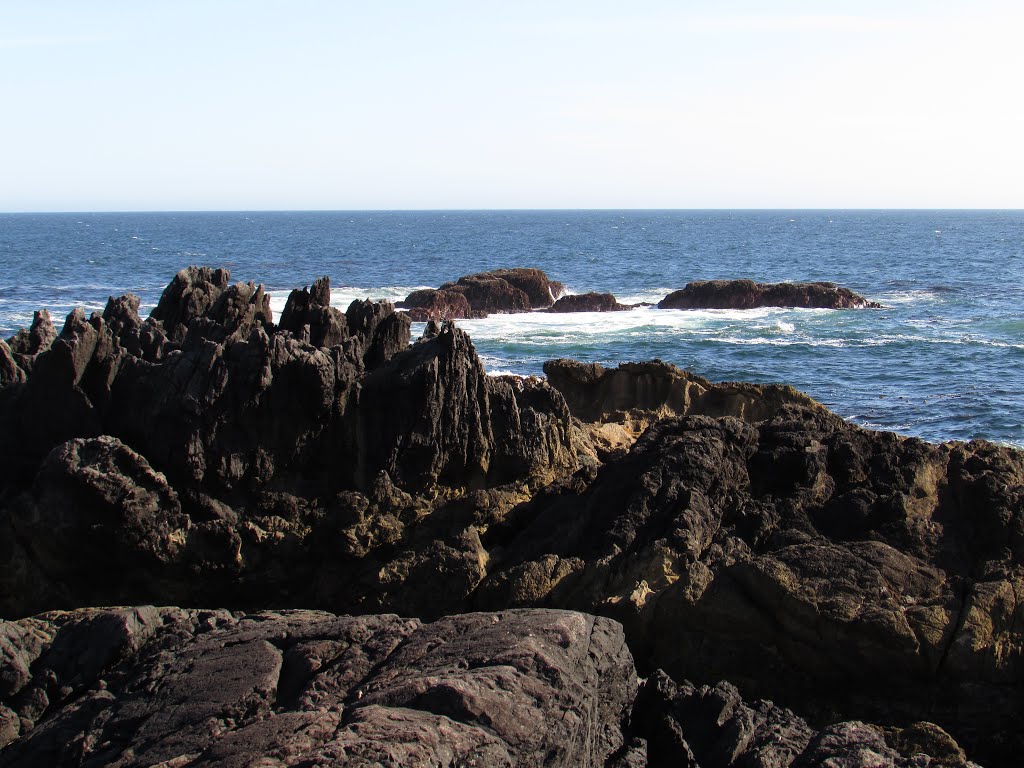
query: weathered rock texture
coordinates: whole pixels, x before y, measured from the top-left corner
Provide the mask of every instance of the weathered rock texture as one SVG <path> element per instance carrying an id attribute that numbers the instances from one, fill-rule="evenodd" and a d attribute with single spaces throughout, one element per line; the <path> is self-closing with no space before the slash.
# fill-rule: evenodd
<path id="1" fill-rule="evenodd" d="M 613 294 L 591 292 L 583 294 L 573 294 L 561 297 L 550 307 L 545 311 L 555 313 L 594 312 L 623 311 L 633 309 L 632 305 L 620 305 Z"/>
<path id="2" fill-rule="evenodd" d="M 897 730 L 844 721 L 818 731 L 791 712 L 764 700 L 747 705 L 734 687 L 726 683 L 710 688 L 676 683 L 659 670 L 638 689 L 636 672 L 619 623 L 565 610 L 510 611 L 451 616 L 430 624 L 389 615 L 354 617 L 311 611 L 234 614 L 221 610 L 139 607 L 51 613 L 0 625 L 0 766 L 253 766 L 369 765 L 567 767 L 700 765 L 709 768 L 739 765 L 923 768 L 967 766 L 963 752 L 949 735 L 928 722 Z"/>
<path id="3" fill-rule="evenodd" d="M 663 309 L 745 309 L 761 307 L 790 307 L 844 309 L 855 308 L 877 308 L 881 306 L 845 288 L 826 282 L 764 284 L 747 279 L 727 280 L 693 281 L 682 289 L 669 294 L 657 306 Z"/>
<path id="4" fill-rule="evenodd" d="M 854 427 L 791 388 L 712 383 L 657 362 L 616 368 L 555 361 L 547 366 L 549 381 L 486 376 L 467 335 L 451 324 L 429 323 L 421 339 L 409 347 L 409 319 L 386 304 L 354 302 L 344 314 L 329 307 L 326 280 L 293 294 L 277 326 L 261 287 L 229 283 L 217 270 L 180 273 L 161 302 L 163 319 L 140 320 L 132 297 L 112 300 L 103 315 L 73 312 L 58 336 L 37 317 L 39 348 L 28 331 L 0 350 L 0 613 L 10 617 L 93 604 L 167 603 L 240 609 L 297 606 L 356 613 L 395 613 L 429 620 L 474 610 L 569 608 L 620 620 L 642 673 L 659 668 L 698 687 L 727 680 L 748 698 L 770 698 L 819 729 L 838 722 L 867 720 L 895 731 L 820 730 L 821 748 L 880 741 L 903 756 L 920 720 L 941 726 L 974 758 L 993 766 L 1013 766 L 1024 747 L 1024 602 L 1024 452 L 981 442 L 936 445 Z M 614 760 L 636 765 L 647 747 L 629 740 Z M 795 765 L 828 765 L 827 757 L 805 758 Z M 15 722 L 0 708 L 0 731 Z"/>
<path id="5" fill-rule="evenodd" d="M 413 321 L 441 320 L 485 317 L 489 314 L 522 312 L 550 307 L 564 291 L 564 285 L 549 279 L 543 271 L 529 267 L 497 270 L 464 276 L 453 282 L 444 283 L 439 289 L 422 289 L 414 292 L 396 306 L 407 310 Z"/>
<path id="6" fill-rule="evenodd" d="M 989 761 L 1006 763 L 1022 747 L 1021 716 L 1024 649 L 1020 595 L 1024 589 L 1024 454 L 984 443 L 935 445 L 853 427 L 820 409 L 784 404 L 771 418 L 753 424 L 736 418 L 692 415 L 664 419 L 651 425 L 626 455 L 535 496 L 488 530 L 482 541 L 491 557 L 487 575 L 475 592 L 478 605 L 555 605 L 613 616 L 623 622 L 640 665 L 657 664 L 674 676 L 706 683 L 725 678 L 750 695 L 767 696 L 816 719 L 838 711 L 848 716 L 893 722 L 936 721 Z"/>
<path id="7" fill-rule="evenodd" d="M 7 766 L 270 766 L 348 765 L 499 766 L 600 766 L 623 745 L 623 727 L 636 694 L 637 678 L 620 626 L 606 619 L 557 611 L 505 612 L 450 617 L 431 624 L 393 616 L 347 617 L 308 611 L 270 612 L 251 614 L 146 607 L 50 614 L 0 625 L 0 765 Z"/>

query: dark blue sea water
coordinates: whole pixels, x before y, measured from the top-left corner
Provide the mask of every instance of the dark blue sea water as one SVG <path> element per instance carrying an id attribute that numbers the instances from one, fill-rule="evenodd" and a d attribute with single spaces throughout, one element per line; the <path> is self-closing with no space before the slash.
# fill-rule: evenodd
<path id="1" fill-rule="evenodd" d="M 0 214 L 0 337 L 31 321 L 32 310 L 45 306 L 59 319 L 74 306 L 101 309 L 108 296 L 133 291 L 150 307 L 176 271 L 189 263 L 230 267 L 235 279 L 265 282 L 279 310 L 288 290 L 326 274 L 332 278 L 334 302 L 343 307 L 354 297 L 401 298 L 414 287 L 432 286 L 470 272 L 513 266 L 539 266 L 574 291 L 612 291 L 624 302 L 655 301 L 693 279 L 748 277 L 761 281 L 833 280 L 884 304 L 883 310 L 834 312 L 814 310 L 660 311 L 652 308 L 602 315 L 515 315 L 463 322 L 490 371 L 539 375 L 543 360 L 563 356 L 605 363 L 660 358 L 712 379 L 790 383 L 860 424 L 935 440 L 983 438 L 1024 446 L 1024 211 L 545 211 L 541 212 L 394 212 L 63 214 Z"/>

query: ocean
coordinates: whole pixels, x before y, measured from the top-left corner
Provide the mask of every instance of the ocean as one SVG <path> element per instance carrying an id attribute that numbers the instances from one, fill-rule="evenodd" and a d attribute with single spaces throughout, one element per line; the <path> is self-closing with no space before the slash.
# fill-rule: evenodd
<path id="1" fill-rule="evenodd" d="M 417 287 L 433 287 L 464 274 L 503 267 L 539 267 L 574 292 L 610 291 L 623 303 L 655 302 L 692 280 L 743 277 L 765 282 L 831 280 L 882 304 L 884 309 L 843 311 L 784 309 L 693 311 L 640 308 L 622 313 L 562 315 L 535 313 L 462 321 L 489 372 L 540 376 L 544 360 L 563 356 L 606 364 L 659 358 L 716 381 L 782 382 L 796 386 L 857 424 L 937 441 L 981 438 L 1024 447 L 1024 212 L 1018 211 L 529 211 L 0 214 L 0 338 L 30 323 L 34 309 L 48 308 L 58 326 L 74 306 L 101 311 L 109 296 L 134 292 L 148 312 L 176 271 L 190 264 L 230 268 L 234 280 L 263 282 L 278 313 L 290 289 L 307 285 L 323 274 L 332 278 L 332 302 L 343 309 L 354 298 L 399 300 Z"/>

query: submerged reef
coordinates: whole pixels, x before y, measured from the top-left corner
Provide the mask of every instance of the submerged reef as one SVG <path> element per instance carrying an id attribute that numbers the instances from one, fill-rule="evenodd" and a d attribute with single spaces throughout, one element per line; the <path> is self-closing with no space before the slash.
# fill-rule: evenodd
<path id="1" fill-rule="evenodd" d="M 1024 452 L 982 441 L 938 445 L 854 426 L 790 386 L 711 382 L 658 361 L 606 367 L 567 360 L 549 361 L 545 379 L 486 375 L 469 337 L 454 324 L 431 322 L 413 343 L 409 317 L 387 303 L 355 302 L 344 312 L 329 306 L 329 280 L 292 292 L 276 323 L 261 285 L 231 282 L 228 271 L 191 267 L 177 274 L 149 318 L 141 319 L 135 296 L 112 298 L 103 313 L 72 312 L 59 334 L 43 311 L 29 329 L 0 344 L 0 723 L 0 765 L 333 764 L 699 766 L 1011 766 L 1023 747 Z"/>

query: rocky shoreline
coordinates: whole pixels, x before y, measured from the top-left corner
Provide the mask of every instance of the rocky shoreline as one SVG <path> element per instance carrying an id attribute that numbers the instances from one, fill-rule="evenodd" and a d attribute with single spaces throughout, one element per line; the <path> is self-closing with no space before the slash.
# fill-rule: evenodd
<path id="1" fill-rule="evenodd" d="M 329 280 L 292 293 L 276 324 L 261 286 L 231 282 L 226 270 L 190 268 L 176 275 L 149 319 L 140 319 L 135 297 L 112 298 L 103 314 L 72 313 L 59 335 L 46 313 L 0 348 L 0 616 L 0 765 L 175 764 L 321 764 L 334 761 L 492 765 L 967 765 L 1012 766 L 1021 747 L 1024 556 L 1024 452 L 983 442 L 933 444 L 854 427 L 791 387 L 712 383 L 657 361 L 605 368 L 562 360 L 545 365 L 546 380 L 486 376 L 469 337 L 454 324 L 429 322 L 422 338 L 411 344 L 409 316 L 384 303 L 354 302 L 345 313 L 329 306 Z M 267 662 L 233 678 L 230 672 L 253 654 Z M 98 609 L 92 606 L 148 604 L 177 608 Z M 165 690 L 184 708 L 144 693 Z"/>

